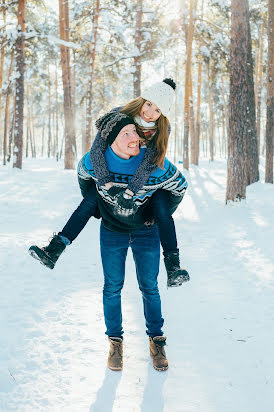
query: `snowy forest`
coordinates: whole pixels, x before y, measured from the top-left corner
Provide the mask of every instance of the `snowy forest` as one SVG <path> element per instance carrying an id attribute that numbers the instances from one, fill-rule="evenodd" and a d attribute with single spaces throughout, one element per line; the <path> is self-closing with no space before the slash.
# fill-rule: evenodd
<path id="1" fill-rule="evenodd" d="M 13 167 L 22 168 L 24 157 L 49 156 L 59 160 L 64 157 L 65 168 L 74 168 L 77 157 L 88 151 L 95 134 L 94 122 L 102 113 L 140 95 L 142 86 L 166 76 L 172 77 L 177 83 L 177 94 L 171 121 L 173 132 L 169 142 L 168 155 L 174 162 L 183 160 L 184 168 L 188 170 L 190 164 L 198 165 L 200 154 L 213 161 L 216 155 L 228 159 L 228 177 L 227 200 L 245 198 L 245 187 L 259 179 L 258 165 L 260 155 L 266 163 L 266 182 L 273 182 L 273 86 L 271 82 L 273 75 L 273 33 L 272 29 L 273 19 L 271 2 L 240 1 L 206 0 L 159 2 L 152 8 L 144 1 L 131 2 L 123 1 L 59 1 L 59 9 L 57 2 L 2 0 L 1 11 L 0 122 L 2 163 L 13 162 Z"/>
<path id="2" fill-rule="evenodd" d="M 37 412 L 152 412 L 274 412 L 274 362 L 273 351 L 274 331 L 273 188 L 274 35 L 273 30 L 274 0 L 32 0 L 0 0 L 0 337 L 0 411 Z M 102 298 L 103 279 L 99 237 L 100 221 L 91 219 L 73 244 L 68 247 L 52 272 L 29 257 L 28 248 L 34 243 L 43 244 L 61 228 L 82 199 L 77 180 L 77 163 L 89 151 L 97 133 L 95 121 L 109 110 L 124 105 L 152 84 L 171 77 L 176 84 L 176 93 L 169 119 L 171 128 L 166 156 L 182 173 L 188 183 L 186 194 L 174 217 L 182 264 L 189 271 L 190 281 L 178 287 L 167 289 L 164 265 L 160 265 L 159 284 L 167 339 L 168 371 L 159 373 L 153 369 L 145 333 L 142 304 L 136 280 L 134 260 L 129 254 L 126 269 L 126 282 L 122 293 L 124 330 L 124 369 L 122 373 L 109 371 L 106 366 L 107 350 Z"/>

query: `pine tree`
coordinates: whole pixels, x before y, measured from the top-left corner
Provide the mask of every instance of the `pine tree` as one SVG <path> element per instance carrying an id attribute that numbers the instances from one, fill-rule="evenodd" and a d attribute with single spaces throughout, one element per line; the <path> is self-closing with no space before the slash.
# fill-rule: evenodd
<path id="1" fill-rule="evenodd" d="M 274 127 L 273 123 L 274 121 L 274 89 L 273 85 L 274 73 L 274 31 L 273 27 L 274 21 L 274 5 L 272 0 L 268 0 L 268 49 L 267 72 L 267 111 L 266 134 L 266 159 L 265 182 L 273 184 L 273 149 Z"/>
<path id="2" fill-rule="evenodd" d="M 19 75 L 16 80 L 15 114 L 14 144 L 13 155 L 13 167 L 22 169 L 23 142 L 23 131 L 24 109 L 24 73 L 25 69 L 24 54 L 24 47 L 25 17 L 26 0 L 18 0 L 18 36 L 16 42 L 16 68 Z"/>

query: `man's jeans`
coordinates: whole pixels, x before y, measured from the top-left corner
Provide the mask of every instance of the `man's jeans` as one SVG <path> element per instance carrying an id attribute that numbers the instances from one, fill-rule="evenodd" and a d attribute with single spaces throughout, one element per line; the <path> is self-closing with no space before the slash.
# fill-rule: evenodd
<path id="1" fill-rule="evenodd" d="M 133 233 L 127 234 L 111 231 L 105 228 L 101 223 L 100 239 L 101 253 L 104 275 L 104 283 L 103 298 L 104 314 L 106 326 L 106 335 L 114 337 L 119 337 L 123 334 L 122 323 L 121 298 L 121 291 L 123 287 L 125 275 L 125 264 L 128 248 L 131 247 L 135 263 L 138 283 L 142 293 L 145 319 L 147 329 L 146 333 L 151 337 L 163 335 L 162 328 L 164 322 L 161 312 L 161 302 L 159 293 L 157 280 L 159 269 L 160 246 L 157 226 L 147 227 L 139 231 Z"/>

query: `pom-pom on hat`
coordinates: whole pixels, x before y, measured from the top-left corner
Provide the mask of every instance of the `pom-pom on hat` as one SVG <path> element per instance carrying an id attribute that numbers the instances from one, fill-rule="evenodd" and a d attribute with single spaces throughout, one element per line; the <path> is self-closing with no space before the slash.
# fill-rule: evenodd
<path id="1" fill-rule="evenodd" d="M 116 138 L 120 131 L 126 126 L 130 124 L 135 124 L 134 120 L 125 114 L 118 111 L 111 111 L 98 119 L 95 123 L 97 128 L 100 132 L 102 138 L 107 141 L 108 145 L 111 145 Z"/>
<path id="2" fill-rule="evenodd" d="M 141 97 L 155 104 L 161 111 L 166 118 L 173 104 L 175 95 L 176 83 L 172 79 L 166 78 L 162 82 L 158 82 L 154 84 L 145 90 L 141 93 Z"/>

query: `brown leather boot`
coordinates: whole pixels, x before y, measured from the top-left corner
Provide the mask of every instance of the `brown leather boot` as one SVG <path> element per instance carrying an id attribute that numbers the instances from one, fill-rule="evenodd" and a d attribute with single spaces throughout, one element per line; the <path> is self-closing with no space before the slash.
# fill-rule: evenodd
<path id="1" fill-rule="evenodd" d="M 111 337 L 109 337 L 110 346 L 108 358 L 108 368 L 114 371 L 119 371 L 123 369 L 123 338 Z"/>
<path id="2" fill-rule="evenodd" d="M 159 371 L 164 371 L 168 369 L 168 361 L 166 357 L 164 346 L 166 345 L 166 337 L 162 336 L 157 336 L 153 338 L 149 336 L 150 349 L 150 353 L 153 363 L 154 368 Z"/>

